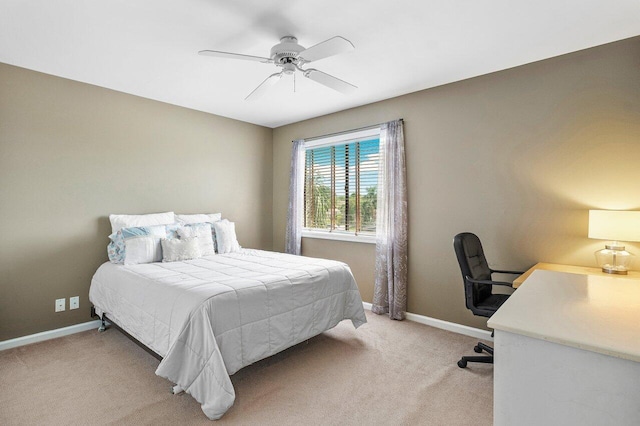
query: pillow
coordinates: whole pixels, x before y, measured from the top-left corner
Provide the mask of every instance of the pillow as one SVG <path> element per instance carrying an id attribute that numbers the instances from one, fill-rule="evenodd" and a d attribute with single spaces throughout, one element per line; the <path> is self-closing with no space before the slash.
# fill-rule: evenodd
<path id="1" fill-rule="evenodd" d="M 112 233 L 115 233 L 123 228 L 163 225 L 171 224 L 175 222 L 175 216 L 174 212 L 167 212 L 165 213 L 159 213 L 139 215 L 119 215 L 113 214 L 109 215 L 112 228 Z"/>
<path id="2" fill-rule="evenodd" d="M 163 253 L 163 262 L 169 262 L 189 260 L 198 258 L 202 255 L 199 248 L 198 237 L 193 238 L 177 239 L 162 239 L 161 242 Z"/>
<path id="3" fill-rule="evenodd" d="M 110 235 L 111 242 L 108 246 L 108 252 L 109 260 L 113 263 L 128 265 L 161 261 L 162 257 L 160 238 L 167 238 L 167 228 L 162 224 L 157 226 L 122 228 L 117 232 Z"/>
<path id="4" fill-rule="evenodd" d="M 178 223 L 174 223 L 172 224 L 166 225 L 166 238 L 170 239 L 175 238 L 179 238 L 177 231 L 183 227 L 184 226 Z"/>
<path id="5" fill-rule="evenodd" d="M 186 224 L 203 223 L 210 223 L 215 222 L 221 220 L 221 213 L 216 213 L 212 214 L 179 214 L 175 215 L 176 221 L 181 224 L 186 225 Z"/>
<path id="6" fill-rule="evenodd" d="M 109 237 L 111 241 L 110 242 L 107 248 L 109 260 L 112 263 L 120 264 L 124 264 L 125 254 L 125 247 L 124 242 L 121 231 L 115 232 L 117 233 L 112 233 Z"/>
<path id="7" fill-rule="evenodd" d="M 202 256 L 208 256 L 215 255 L 213 241 L 211 223 L 199 223 L 185 226 L 178 229 L 177 232 L 180 238 L 184 239 L 196 237 L 198 241 L 199 248 Z"/>
<path id="8" fill-rule="evenodd" d="M 236 252 L 241 248 L 237 240 L 235 229 L 235 223 L 225 219 L 213 223 L 212 226 L 215 232 L 215 236 L 217 245 L 217 252 L 220 254 Z"/>
<path id="9" fill-rule="evenodd" d="M 140 227 L 122 228 L 121 232 L 125 247 L 124 265 L 158 262 L 162 260 L 162 250 L 160 240 L 167 237 L 165 225 L 157 225 L 159 226 Z"/>

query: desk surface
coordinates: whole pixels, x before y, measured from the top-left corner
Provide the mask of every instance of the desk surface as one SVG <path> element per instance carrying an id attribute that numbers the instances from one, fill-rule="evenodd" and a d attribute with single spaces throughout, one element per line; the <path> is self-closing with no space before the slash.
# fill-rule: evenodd
<path id="1" fill-rule="evenodd" d="M 532 272 L 526 281 L 488 321 L 488 325 L 492 328 L 608 355 L 640 362 L 640 280 L 628 277 L 605 274 L 595 275 L 537 269 Z"/>
<path id="2" fill-rule="evenodd" d="M 536 270 L 544 270 L 562 272 L 585 275 L 592 275 L 610 277 L 640 279 L 640 272 L 636 271 L 629 271 L 627 275 L 622 275 L 610 274 L 603 272 L 600 268 L 596 268 L 548 263 L 538 263 L 517 278 L 513 282 L 513 287 L 517 288 Z"/>

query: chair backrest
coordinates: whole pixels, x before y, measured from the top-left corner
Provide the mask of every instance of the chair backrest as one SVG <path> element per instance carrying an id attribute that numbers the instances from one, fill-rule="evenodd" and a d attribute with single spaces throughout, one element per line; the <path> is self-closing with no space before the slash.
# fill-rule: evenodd
<path id="1" fill-rule="evenodd" d="M 454 237 L 454 248 L 463 278 L 465 293 L 466 307 L 477 315 L 487 316 L 476 311 L 476 307 L 478 302 L 490 296 L 492 292 L 491 285 L 485 284 L 475 284 L 468 281 L 467 277 L 479 280 L 491 280 L 491 270 L 485 257 L 481 243 L 478 237 L 472 233 L 465 232 L 459 234 Z"/>

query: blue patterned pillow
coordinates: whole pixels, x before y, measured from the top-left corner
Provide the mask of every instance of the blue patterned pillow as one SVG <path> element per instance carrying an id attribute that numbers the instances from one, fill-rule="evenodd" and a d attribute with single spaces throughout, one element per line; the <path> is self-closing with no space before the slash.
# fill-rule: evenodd
<path id="1" fill-rule="evenodd" d="M 111 263 L 124 264 L 125 254 L 125 245 L 121 230 L 120 230 L 108 236 L 111 240 L 107 248 L 108 254 L 109 259 Z"/>

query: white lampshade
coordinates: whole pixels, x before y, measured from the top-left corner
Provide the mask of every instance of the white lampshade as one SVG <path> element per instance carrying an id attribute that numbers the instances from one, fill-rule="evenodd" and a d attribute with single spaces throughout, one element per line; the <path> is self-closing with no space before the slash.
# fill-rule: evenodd
<path id="1" fill-rule="evenodd" d="M 601 239 L 613 241 L 640 241 L 640 211 L 626 211 L 604 210 L 589 210 L 589 229 L 588 238 Z"/>

